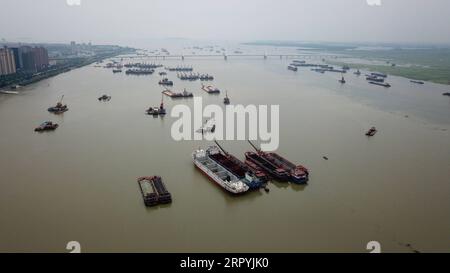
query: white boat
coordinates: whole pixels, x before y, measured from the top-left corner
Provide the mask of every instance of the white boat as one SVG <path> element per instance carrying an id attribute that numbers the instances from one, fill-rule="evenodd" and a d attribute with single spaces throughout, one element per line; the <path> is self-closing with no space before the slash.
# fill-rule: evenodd
<path id="1" fill-rule="evenodd" d="M 213 146 L 206 149 L 208 150 L 199 149 L 193 152 L 192 155 L 193 161 L 196 167 L 205 174 L 209 178 L 218 185 L 225 190 L 233 194 L 241 194 L 246 192 L 250 189 L 247 185 L 232 173 L 216 162 L 210 158 L 210 154 L 220 153 L 217 147 Z"/>

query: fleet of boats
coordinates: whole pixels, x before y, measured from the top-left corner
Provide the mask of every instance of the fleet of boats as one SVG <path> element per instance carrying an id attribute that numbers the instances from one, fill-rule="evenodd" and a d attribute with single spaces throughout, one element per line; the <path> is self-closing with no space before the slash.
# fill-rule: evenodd
<path id="1" fill-rule="evenodd" d="M 200 148 L 192 152 L 192 159 L 195 166 L 212 181 L 226 191 L 233 194 L 242 194 L 252 190 L 263 188 L 267 191 L 266 185 L 270 180 L 287 181 L 297 184 L 307 184 L 309 179 L 309 170 L 302 165 L 297 165 L 275 152 L 266 152 L 256 147 L 253 143 L 248 141 L 255 151 L 248 151 L 244 152 L 245 162 L 225 151 L 216 140 L 214 145 L 204 150 Z M 145 205 L 151 206 L 173 202 L 171 195 L 167 190 L 160 176 L 151 176 L 149 177 L 140 177 L 138 181 Z M 293 60 L 288 69 L 296 72 L 299 67 L 313 67 L 312 70 L 323 73 L 327 71 L 345 73 L 351 68 L 345 65 L 340 70 L 328 65 L 309 64 L 300 60 Z M 123 65 L 127 67 L 126 74 L 151 74 L 162 65 L 151 63 L 131 63 Z M 214 78 L 208 74 L 193 74 L 193 67 L 178 66 L 176 67 L 165 67 L 169 71 L 177 71 L 180 79 L 190 79 L 210 80 Z M 385 81 L 387 74 L 373 72 L 366 76 L 366 80 L 371 84 L 390 87 Z M 175 92 L 168 89 L 161 92 L 172 98 L 180 98 L 193 97 L 193 94 L 184 89 L 183 92 Z M 157 116 L 167 114 L 162 97 L 160 107 L 150 107 L 145 111 L 149 115 Z M 59 125 L 47 120 L 34 129 L 38 132 L 55 130 Z M 59 114 L 68 110 L 67 105 L 62 105 L 63 95 L 60 100 L 55 106 L 48 108 L 49 112 Z M 210 85 L 206 86 L 202 84 L 202 90 L 210 94 L 220 93 L 219 89 Z M 114 62 L 107 65 L 108 68 L 113 68 L 114 73 L 122 72 L 122 65 Z M 172 86 L 173 82 L 164 77 L 159 81 L 159 85 Z M 371 127 L 365 134 L 370 138 L 377 133 L 376 127 Z M 98 98 L 99 101 L 109 101 L 112 97 L 105 94 Z M 230 99 L 226 91 L 223 101 L 225 105 L 230 104 Z M 206 131 L 214 132 L 216 124 L 212 124 L 211 129 L 201 129 L 202 133 Z M 340 83 L 346 83 L 344 75 L 341 76 Z M 412 83 L 422 84 L 425 82 L 412 80 Z M 167 72 L 161 71 L 158 75 L 165 76 Z M 358 76 L 362 74 L 358 69 L 354 74 Z M 444 93 L 445 96 L 450 96 L 450 93 Z"/>

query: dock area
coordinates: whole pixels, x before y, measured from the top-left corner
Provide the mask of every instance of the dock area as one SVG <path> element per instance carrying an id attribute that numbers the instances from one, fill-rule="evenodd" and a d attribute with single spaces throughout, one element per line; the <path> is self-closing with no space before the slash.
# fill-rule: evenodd
<path id="1" fill-rule="evenodd" d="M 145 206 L 155 206 L 159 204 L 164 204 L 171 203 L 172 201 L 171 195 L 166 188 L 160 176 L 150 176 L 148 177 L 141 177 L 137 179 L 143 198 Z"/>

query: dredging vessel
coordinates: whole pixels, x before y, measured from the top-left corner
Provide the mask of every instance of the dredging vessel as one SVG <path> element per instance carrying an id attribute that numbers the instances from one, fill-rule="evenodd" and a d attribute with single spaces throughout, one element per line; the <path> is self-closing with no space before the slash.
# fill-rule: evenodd
<path id="1" fill-rule="evenodd" d="M 272 152 L 266 152 L 262 151 L 255 146 L 249 141 L 248 141 L 252 147 L 257 151 L 255 152 L 248 151 L 244 154 L 247 160 L 252 162 L 261 168 L 266 172 L 273 178 L 277 180 L 284 181 L 290 181 L 297 184 L 306 184 L 309 178 L 309 171 L 304 166 L 300 165 L 296 165 L 276 153 Z"/>
<path id="2" fill-rule="evenodd" d="M 48 111 L 55 114 L 60 114 L 65 112 L 69 110 L 68 109 L 67 105 L 63 105 L 62 103 L 64 96 L 64 95 L 60 98 L 62 99 L 58 102 L 57 102 L 56 106 L 48 108 Z"/>
<path id="3" fill-rule="evenodd" d="M 163 96 L 161 102 L 161 103 L 159 107 L 151 107 L 145 111 L 149 115 L 157 116 L 158 115 L 165 115 L 166 113 L 166 109 L 164 107 L 163 100 Z"/>
<path id="4" fill-rule="evenodd" d="M 219 153 L 219 150 L 214 145 L 215 149 L 211 147 L 206 150 L 201 149 L 195 150 L 192 154 L 192 158 L 195 166 L 212 181 L 223 189 L 230 193 L 238 195 L 239 194 L 243 194 L 249 190 L 249 186 L 246 184 L 239 178 L 231 172 L 211 158 L 212 155 Z"/>

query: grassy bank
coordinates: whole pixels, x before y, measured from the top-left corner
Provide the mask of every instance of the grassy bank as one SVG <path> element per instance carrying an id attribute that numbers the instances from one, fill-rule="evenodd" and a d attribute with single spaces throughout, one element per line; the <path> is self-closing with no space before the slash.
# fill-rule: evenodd
<path id="1" fill-rule="evenodd" d="M 403 77 L 416 80 L 428 81 L 441 84 L 445 84 L 450 85 L 450 69 L 446 69 L 433 67 L 423 67 L 417 66 L 405 67 L 395 66 L 395 67 L 384 65 L 355 64 L 329 60 L 328 59 L 327 63 L 333 65 L 341 66 L 343 65 L 347 65 L 352 68 L 359 69 L 363 69 L 376 72 L 375 71 L 391 75 Z"/>
<path id="2" fill-rule="evenodd" d="M 338 61 L 328 60 L 329 64 L 340 65 L 346 64 L 354 68 L 365 69 L 408 78 L 418 80 L 428 81 L 443 84 L 450 84 L 450 48 L 405 49 L 396 48 L 388 50 L 353 50 L 339 51 L 339 53 L 344 54 L 350 57 L 368 60 L 374 60 L 383 61 L 396 64 L 396 66 L 385 65 L 381 65 L 346 63 L 344 58 Z"/>

